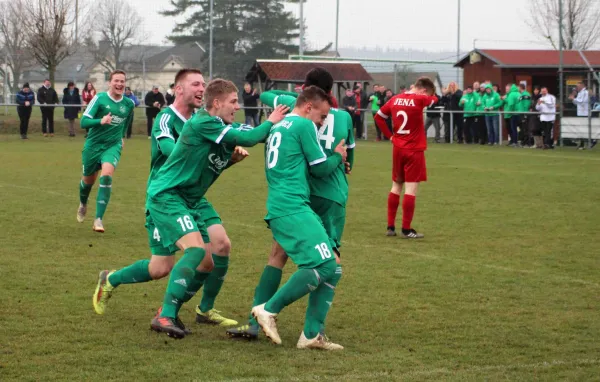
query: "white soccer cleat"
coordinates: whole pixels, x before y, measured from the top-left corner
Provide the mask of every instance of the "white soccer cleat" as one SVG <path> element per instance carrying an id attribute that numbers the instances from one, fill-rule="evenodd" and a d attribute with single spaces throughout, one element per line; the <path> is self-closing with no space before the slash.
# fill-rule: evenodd
<path id="1" fill-rule="evenodd" d="M 282 342 L 277 330 L 276 319 L 277 315 L 266 311 L 264 308 L 266 304 L 264 304 L 253 307 L 251 312 L 253 316 L 257 321 L 259 325 L 267 337 L 275 344 L 280 345 Z"/>
<path id="2" fill-rule="evenodd" d="M 80 203 L 77 214 L 77 220 L 79 223 L 83 223 L 84 222 L 87 211 L 87 205 Z"/>
<path id="3" fill-rule="evenodd" d="M 100 218 L 96 218 L 94 221 L 93 226 L 93 230 L 94 232 L 103 233 L 105 232 L 102 221 Z"/>
<path id="4" fill-rule="evenodd" d="M 325 336 L 321 334 L 314 338 L 309 340 L 305 335 L 303 331 L 297 343 L 297 349 L 311 349 L 330 350 L 328 351 L 337 350 L 342 350 L 345 348 L 338 344 L 332 342 Z"/>

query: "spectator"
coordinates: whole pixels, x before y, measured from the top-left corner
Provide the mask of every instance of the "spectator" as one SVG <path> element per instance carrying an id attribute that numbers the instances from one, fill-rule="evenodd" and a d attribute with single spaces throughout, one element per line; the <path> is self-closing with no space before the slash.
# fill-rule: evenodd
<path id="1" fill-rule="evenodd" d="M 479 93 L 481 86 L 479 82 L 475 81 L 473 84 L 473 93 Z"/>
<path id="2" fill-rule="evenodd" d="M 470 144 L 472 143 L 473 135 L 475 128 L 475 123 L 476 117 L 475 115 L 477 99 L 473 91 L 473 86 L 468 86 L 462 96 L 459 102 L 459 106 L 463 109 L 464 113 L 463 115 L 465 143 Z"/>
<path id="3" fill-rule="evenodd" d="M 385 96 L 381 90 L 382 86 L 376 83 L 373 87 L 373 93 L 369 97 L 369 101 L 371 105 L 371 110 L 373 118 L 374 118 L 381 106 Z M 376 123 L 375 125 L 376 133 L 376 141 L 386 140 L 385 134 L 382 138 L 382 133 Z"/>
<path id="4" fill-rule="evenodd" d="M 444 125 L 444 133 L 445 137 L 444 138 L 446 143 L 450 143 L 450 135 L 451 137 L 450 126 L 451 118 L 449 112 L 444 112 L 442 116 L 442 120 Z M 448 92 L 447 87 L 442 90 L 442 96 L 439 101 L 439 103 L 443 108 L 445 110 L 450 110 L 451 96 Z"/>
<path id="5" fill-rule="evenodd" d="M 394 95 L 393 91 L 390 89 L 386 89 L 385 91 L 385 95 L 383 104 L 387 103 Z"/>
<path id="6" fill-rule="evenodd" d="M 500 88 L 498 84 L 493 84 L 492 87 L 493 91 L 497 93 L 499 96 L 500 94 L 499 90 Z"/>
<path id="7" fill-rule="evenodd" d="M 94 97 L 96 94 L 96 90 L 91 82 L 86 82 L 84 89 L 81 96 L 82 98 L 82 104 L 84 105 L 88 105 Z"/>
<path id="8" fill-rule="evenodd" d="M 540 112 L 540 121 L 544 138 L 544 149 L 553 149 L 552 131 L 554 126 L 554 122 L 556 118 L 556 98 L 552 95 L 548 93 L 548 89 L 545 87 L 541 87 L 541 98 L 537 101 L 536 110 Z"/>
<path id="9" fill-rule="evenodd" d="M 243 102 L 245 109 L 244 108 L 245 120 L 245 124 L 255 127 L 260 124 L 259 118 L 258 101 L 260 94 L 254 89 L 250 83 L 246 83 L 243 90 L 242 95 Z"/>
<path id="10" fill-rule="evenodd" d="M 576 95 L 573 94 L 568 97 L 577 107 L 577 117 L 589 117 L 589 103 L 590 103 L 588 90 L 583 82 L 577 82 L 577 91 Z M 581 139 L 579 145 L 579 150 L 584 150 L 584 139 Z M 592 141 L 592 147 L 595 146 L 596 141 Z"/>
<path id="11" fill-rule="evenodd" d="M 462 97 L 463 93 L 457 86 L 456 82 L 450 82 L 447 89 L 447 95 L 449 96 L 448 105 L 448 110 L 455 111 L 462 111 L 459 104 Z M 463 113 L 455 113 L 451 119 L 454 125 L 453 131 L 456 135 L 458 144 L 463 144 Z"/>
<path id="12" fill-rule="evenodd" d="M 165 104 L 165 100 L 163 94 L 159 90 L 158 86 L 154 85 L 152 88 L 152 91 L 148 92 L 145 97 L 144 102 L 146 106 L 147 128 L 147 134 L 149 140 L 151 138 L 151 134 L 153 122 L 160 110 Z"/>
<path id="13" fill-rule="evenodd" d="M 399 92 L 398 94 L 402 94 L 406 92 L 406 86 L 402 85 L 401 87 L 400 85 Z"/>
<path id="14" fill-rule="evenodd" d="M 135 95 L 131 90 L 130 87 L 126 87 L 125 90 L 125 97 L 126 97 L 132 100 L 135 106 L 136 107 L 137 107 L 141 104 Z M 127 127 L 126 138 L 130 140 L 132 133 L 132 128 L 134 117 L 134 113 L 133 111 Z"/>
<path id="15" fill-rule="evenodd" d="M 529 122 L 529 131 L 533 138 L 533 142 L 529 148 L 543 148 L 542 134 L 539 115 L 530 115 Z M 535 111 L 539 100 L 542 97 L 539 86 L 534 87 L 530 111 Z"/>
<path id="16" fill-rule="evenodd" d="M 482 102 L 485 112 L 493 112 L 485 114 L 485 119 L 488 136 L 488 145 L 498 145 L 499 141 L 499 126 L 500 120 L 498 110 L 502 105 L 502 101 L 498 93 L 492 89 L 495 87 L 489 84 L 485 86 L 485 93 L 482 98 Z"/>
<path id="17" fill-rule="evenodd" d="M 483 97 L 485 93 L 485 85 L 479 85 L 479 91 L 477 92 L 476 111 L 476 123 L 477 139 L 479 144 L 484 145 L 488 142 L 487 135 L 487 129 L 486 125 L 484 112 Z M 474 86 L 475 89 L 475 84 L 479 84 L 475 81 Z M 478 143 L 475 140 L 474 143 Z"/>
<path id="18" fill-rule="evenodd" d="M 79 92 L 79 90 L 71 80 L 63 91 L 63 96 L 62 101 L 63 105 L 78 105 L 78 106 L 67 107 L 67 106 L 64 107 L 64 118 L 69 121 L 68 131 L 69 129 L 69 137 L 75 137 L 75 119 L 79 119 L 79 113 L 81 110 L 80 106 L 82 101 Z"/>
<path id="19" fill-rule="evenodd" d="M 22 89 L 18 92 L 16 96 L 16 100 L 18 105 L 17 110 L 20 121 L 20 131 L 21 139 L 28 139 L 27 135 L 30 116 L 32 111 L 32 107 L 35 103 L 35 97 L 33 93 L 30 88 L 29 83 L 24 83 Z"/>
<path id="20" fill-rule="evenodd" d="M 529 130 L 529 118 L 530 116 L 526 114 L 522 114 L 530 111 L 532 104 L 532 98 L 530 93 L 526 89 L 526 85 L 522 83 L 519 86 L 520 95 L 516 106 L 516 110 L 519 115 L 519 132 L 521 145 L 524 147 L 531 147 L 531 133 Z"/>
<path id="21" fill-rule="evenodd" d="M 356 107 L 356 99 L 352 90 L 351 89 L 347 89 L 345 95 L 345 96 L 342 101 L 343 108 L 344 108 L 353 118 Z"/>
<path id="22" fill-rule="evenodd" d="M 41 105 L 54 105 L 59 103 L 58 97 L 56 92 L 48 79 L 45 79 L 42 87 L 40 87 L 37 94 L 38 102 Z M 52 138 L 54 135 L 54 106 L 41 106 L 42 122 L 42 131 L 44 136 L 48 136 L 48 133 Z"/>
<path id="23" fill-rule="evenodd" d="M 507 124 L 507 128 L 509 129 L 510 137 L 510 142 L 509 146 L 514 147 L 518 147 L 518 127 L 520 120 L 520 115 L 515 114 L 517 105 L 520 95 L 518 87 L 514 84 L 506 84 L 506 93 L 503 97 L 504 105 L 504 118 Z"/>
<path id="24" fill-rule="evenodd" d="M 364 111 L 367 107 L 369 102 L 367 96 L 364 92 L 361 84 L 356 84 L 353 89 L 356 101 L 356 108 L 354 112 L 353 117 L 354 127 L 356 131 L 355 136 L 356 139 L 364 139 L 363 125 L 364 119 Z"/>
<path id="25" fill-rule="evenodd" d="M 429 106 L 427 109 L 425 124 L 425 129 L 426 135 L 429 128 L 433 125 L 435 130 L 435 143 L 440 143 L 441 139 L 441 129 L 440 118 L 441 114 L 439 110 L 441 106 L 441 97 L 436 94 L 437 99 L 438 97 L 438 102 Z"/>
<path id="26" fill-rule="evenodd" d="M 171 85 L 170 83 L 169 89 L 165 97 L 167 107 L 174 103 L 175 97 L 175 85 L 173 82 Z"/>

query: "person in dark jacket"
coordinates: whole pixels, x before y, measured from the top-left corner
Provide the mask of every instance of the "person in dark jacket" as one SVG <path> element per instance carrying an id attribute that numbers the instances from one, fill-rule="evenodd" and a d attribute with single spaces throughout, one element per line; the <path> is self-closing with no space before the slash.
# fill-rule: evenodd
<path id="1" fill-rule="evenodd" d="M 175 84 L 171 84 L 167 93 L 165 96 L 167 106 L 169 106 L 174 103 L 175 97 Z"/>
<path id="2" fill-rule="evenodd" d="M 154 120 L 161 109 L 165 104 L 165 99 L 163 95 L 159 90 L 158 86 L 154 85 L 151 91 L 147 93 L 145 97 L 144 102 L 146 106 L 147 126 L 147 131 L 148 139 L 152 138 L 151 137 L 151 133 Z"/>
<path id="3" fill-rule="evenodd" d="M 63 93 L 62 104 L 67 105 L 71 104 L 74 105 L 81 105 L 82 101 L 80 96 L 79 89 L 75 86 L 74 82 L 69 82 L 67 88 L 63 89 Z M 75 137 L 75 119 L 79 119 L 79 113 L 81 110 L 81 106 L 68 107 L 64 106 L 64 118 L 69 121 L 69 137 Z"/>
<path id="4" fill-rule="evenodd" d="M 447 90 L 447 94 L 449 97 L 449 103 L 447 109 L 453 111 L 462 111 L 460 105 L 460 101 L 464 93 L 460 90 L 455 82 L 451 82 L 448 86 Z M 454 113 L 454 114 L 451 120 L 454 123 L 453 130 L 459 144 L 463 144 L 463 113 Z"/>
<path id="5" fill-rule="evenodd" d="M 135 95 L 131 90 L 130 87 L 126 87 L 125 90 L 125 97 L 129 98 L 130 99 L 134 102 L 135 107 L 137 107 L 141 104 Z M 130 140 L 132 133 L 132 128 L 134 117 L 134 112 L 132 111 L 131 115 L 127 129 L 126 138 Z"/>
<path id="6" fill-rule="evenodd" d="M 530 148 L 543 148 L 542 132 L 541 130 L 540 115 L 530 115 L 529 122 L 529 131 L 532 137 L 530 141 Z M 535 86 L 533 90 L 532 100 L 531 105 L 530 111 L 535 112 L 539 100 L 542 96 L 540 86 Z"/>
<path id="7" fill-rule="evenodd" d="M 55 90 L 51 85 L 50 80 L 46 79 L 42 87 L 40 87 L 37 93 L 37 97 L 39 105 L 54 105 L 59 103 L 58 96 Z M 42 122 L 42 132 L 44 136 L 54 136 L 54 106 L 41 106 Z"/>
<path id="8" fill-rule="evenodd" d="M 244 89 L 242 93 L 242 98 L 244 107 L 245 120 L 245 124 L 255 127 L 260 124 L 259 117 L 259 110 L 257 109 L 258 105 L 258 100 L 260 95 L 255 89 L 254 90 L 249 82 L 244 85 Z"/>
<path id="9" fill-rule="evenodd" d="M 342 105 L 345 111 L 346 110 L 352 117 L 354 114 L 354 112 L 356 108 L 356 100 L 352 91 L 353 90 L 347 89 L 345 95 L 345 96 L 342 100 Z"/>
<path id="10" fill-rule="evenodd" d="M 32 110 L 32 106 L 35 102 L 35 97 L 33 93 L 30 88 L 29 83 L 24 83 L 22 89 L 18 92 L 16 96 L 16 100 L 18 105 L 17 110 L 20 121 L 20 131 L 21 139 L 28 139 L 27 134 L 29 122 Z"/>
<path id="11" fill-rule="evenodd" d="M 355 139 L 365 139 L 364 136 L 363 126 L 364 126 L 365 111 L 368 107 L 369 100 L 367 95 L 364 91 L 361 84 L 357 83 L 354 87 L 353 90 L 356 101 L 356 107 L 355 111 L 351 115 L 353 118 L 353 122 L 355 130 Z"/>
<path id="12" fill-rule="evenodd" d="M 426 135 L 429 128 L 433 125 L 435 130 L 435 143 L 440 143 L 441 139 L 441 128 L 440 119 L 441 113 L 439 113 L 441 106 L 440 101 L 442 97 L 436 94 L 437 99 L 438 97 L 438 102 L 427 107 L 427 110 L 425 124 L 425 129 Z"/>

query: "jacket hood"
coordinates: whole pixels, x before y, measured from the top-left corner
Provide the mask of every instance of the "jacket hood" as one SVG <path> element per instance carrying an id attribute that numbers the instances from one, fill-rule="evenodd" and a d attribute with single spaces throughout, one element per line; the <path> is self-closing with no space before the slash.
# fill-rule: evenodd
<path id="1" fill-rule="evenodd" d="M 512 84 L 510 91 L 511 92 L 519 92 L 519 88 L 516 84 Z"/>
<path id="2" fill-rule="evenodd" d="M 65 95 L 69 93 L 69 88 L 67 87 L 68 88 L 64 88 L 63 93 Z M 79 90 L 76 86 L 74 89 L 74 94 L 79 94 Z"/>

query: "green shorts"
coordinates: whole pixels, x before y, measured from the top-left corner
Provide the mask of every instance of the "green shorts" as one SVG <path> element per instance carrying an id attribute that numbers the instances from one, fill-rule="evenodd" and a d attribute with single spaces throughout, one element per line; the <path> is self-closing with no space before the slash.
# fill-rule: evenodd
<path id="1" fill-rule="evenodd" d="M 214 208 L 210 202 L 209 202 L 203 197 L 200 201 L 196 210 L 199 213 L 203 220 L 205 225 L 207 228 L 213 225 L 222 225 L 222 221 L 219 215 Z"/>
<path id="2" fill-rule="evenodd" d="M 152 230 L 152 240 L 160 242 L 163 247 L 170 250 L 174 248 L 176 242 L 182 237 L 193 232 L 200 232 L 205 243 L 210 243 L 207 228 L 203 219 L 197 209 L 193 208 L 189 208 L 185 201 L 180 197 L 171 193 L 165 192 L 148 199 L 147 208 L 155 230 Z"/>
<path id="3" fill-rule="evenodd" d="M 82 159 L 83 169 L 82 167 L 83 176 L 91 176 L 101 169 L 102 163 L 111 163 L 116 168 L 120 159 L 122 147 L 122 142 L 111 146 L 91 147 L 85 147 L 82 151 Z"/>
<path id="4" fill-rule="evenodd" d="M 146 213 L 146 219 L 145 226 L 147 230 L 150 250 L 152 255 L 165 256 L 169 256 L 174 255 L 178 251 L 178 247 L 175 245 L 167 247 L 163 247 L 163 242 L 159 232 L 154 223 L 148 210 Z"/>
<path id="5" fill-rule="evenodd" d="M 330 240 L 318 216 L 314 212 L 309 211 L 272 219 L 268 221 L 269 226 L 272 232 L 274 240 L 280 244 L 286 253 L 299 268 L 314 268 L 334 258 L 333 250 L 330 244 Z"/>
<path id="6" fill-rule="evenodd" d="M 331 200 L 315 196 L 311 196 L 310 199 L 311 208 L 320 218 L 329 237 L 331 246 L 335 249 L 339 249 L 341 246 L 341 238 L 345 227 L 346 211 L 345 207 Z"/>

